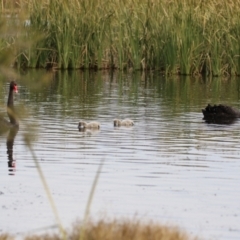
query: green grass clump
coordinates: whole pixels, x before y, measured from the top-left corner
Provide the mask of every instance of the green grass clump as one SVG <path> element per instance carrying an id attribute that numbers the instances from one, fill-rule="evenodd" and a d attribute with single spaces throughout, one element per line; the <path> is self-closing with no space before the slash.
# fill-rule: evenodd
<path id="1" fill-rule="evenodd" d="M 200 1 L 186 0 L 181 1 L 155 0 L 114 1 L 106 0 L 99 1 L 91 0 L 87 1 L 79 0 L 68 1 L 64 0 L 55 1 L 41 0 L 19 0 L 18 7 L 11 7 L 12 11 L 17 8 L 19 12 L 13 16 L 17 18 L 24 15 L 26 20 L 17 21 L 24 26 L 20 35 L 26 39 L 36 39 L 35 43 L 23 50 L 19 49 L 16 55 L 16 61 L 19 67 L 53 67 L 61 69 L 123 69 L 144 70 L 153 69 L 162 71 L 168 74 L 198 75 L 200 74 L 216 76 L 223 75 L 240 75 L 240 22 L 239 18 L 240 0 L 233 1 L 229 0 Z M 0 11 L 3 19 L 7 17 L 4 13 L 9 6 L 2 4 Z M 1 46 L 11 45 L 11 41 L 7 39 L 1 39 Z"/>

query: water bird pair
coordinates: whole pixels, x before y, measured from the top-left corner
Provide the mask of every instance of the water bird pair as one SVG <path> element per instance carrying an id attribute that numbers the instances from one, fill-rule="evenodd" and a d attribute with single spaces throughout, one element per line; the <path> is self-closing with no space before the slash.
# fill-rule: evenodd
<path id="1" fill-rule="evenodd" d="M 81 121 L 80 121 L 78 125 L 78 129 L 80 130 L 87 129 L 100 129 L 100 123 L 98 122 L 92 121 L 94 122 L 87 122 L 89 123 Z M 113 124 L 114 122 L 114 127 L 127 126 L 125 127 L 133 126 L 134 124 L 133 120 L 129 119 L 124 119 L 122 120 L 118 119 L 114 119 Z"/>

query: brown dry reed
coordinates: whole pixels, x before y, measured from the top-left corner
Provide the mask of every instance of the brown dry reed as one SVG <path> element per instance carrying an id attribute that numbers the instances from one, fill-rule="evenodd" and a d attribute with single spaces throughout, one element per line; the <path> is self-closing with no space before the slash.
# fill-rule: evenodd
<path id="1" fill-rule="evenodd" d="M 96 223 L 89 222 L 86 227 L 84 235 L 84 240 L 189 240 L 198 239 L 195 237 L 191 237 L 182 231 L 176 228 L 164 226 L 154 223 L 141 223 L 135 220 L 127 221 L 128 220 L 120 221 L 110 221 L 108 222 L 103 220 Z M 63 239 L 58 235 L 51 234 L 47 234 L 43 235 L 34 235 L 23 238 L 25 240 L 59 240 Z M 82 239 L 80 234 L 79 227 L 80 225 L 76 224 L 72 231 L 69 232 L 67 238 L 69 240 L 77 240 Z M 8 240 L 7 235 L 0 236 L 0 240 Z"/>
<path id="2" fill-rule="evenodd" d="M 142 70 L 153 69 L 161 71 L 167 74 L 206 75 L 216 76 L 223 75 L 240 75 L 240 21 L 239 16 L 240 0 L 215 0 L 211 1 L 179 0 L 175 1 L 163 0 L 134 0 L 130 1 L 92 0 L 87 1 L 79 0 L 68 1 L 64 0 L 55 1 L 43 0 L 18 0 L 15 5 L 9 3 L 13 1 L 4 1 L 0 8 L 0 14 L 8 23 L 24 26 L 18 36 L 2 39 L 2 52 L 5 46 L 10 47 L 15 37 L 23 37 L 27 41 L 32 38 L 37 41 L 26 49 L 18 48 L 15 57 L 15 65 L 19 67 L 27 67 L 36 68 L 40 67 L 66 69 L 101 69 Z"/>

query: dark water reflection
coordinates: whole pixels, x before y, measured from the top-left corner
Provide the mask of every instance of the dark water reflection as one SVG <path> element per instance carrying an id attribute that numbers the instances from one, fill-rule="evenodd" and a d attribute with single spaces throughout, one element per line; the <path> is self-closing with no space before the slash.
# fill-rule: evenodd
<path id="1" fill-rule="evenodd" d="M 82 219 L 90 189 L 99 163 L 104 159 L 104 164 L 91 209 L 91 215 L 96 219 L 101 216 L 116 217 L 131 217 L 136 215 L 141 219 L 153 219 L 161 222 L 180 226 L 189 232 L 210 239 L 240 239 L 240 189 L 240 180 L 239 139 L 240 121 L 233 124 L 207 124 L 202 119 L 201 109 L 208 103 L 226 103 L 239 109 L 239 79 L 219 79 L 207 80 L 184 78 L 174 78 L 166 79 L 157 75 L 145 75 L 138 74 L 130 75 L 99 73 L 65 72 L 47 73 L 43 71 L 30 71 L 22 74 L 22 78 L 19 82 L 19 94 L 16 98 L 16 105 L 21 109 L 27 109 L 28 117 L 22 119 L 20 129 L 14 141 L 12 158 L 16 160 L 14 176 L 9 176 L 8 162 L 10 157 L 6 152 L 7 135 L 0 138 L 0 178 L 1 182 L 0 207 L 2 208 L 0 216 L 0 232 L 7 231 L 14 233 L 23 232 L 54 224 L 54 218 L 33 162 L 32 157 L 23 140 L 26 133 L 32 133 L 34 138 L 33 146 L 51 190 L 64 225 L 68 226 L 77 218 Z M 102 124 L 100 130 L 79 132 L 77 127 L 79 120 L 89 121 L 96 120 Z M 124 127 L 113 128 L 113 118 L 128 118 L 135 120 L 135 126 L 128 128 Z M 8 89 L 6 82 L 1 80 L 2 90 L 0 94 L 1 106 L 5 103 Z"/>
<path id="2" fill-rule="evenodd" d="M 9 174 L 12 175 L 15 171 L 15 159 L 13 157 L 13 153 L 14 141 L 19 129 L 17 128 L 19 127 L 13 127 L 15 128 L 11 128 L 8 132 L 7 140 L 6 142 L 7 148 L 8 162 Z"/>

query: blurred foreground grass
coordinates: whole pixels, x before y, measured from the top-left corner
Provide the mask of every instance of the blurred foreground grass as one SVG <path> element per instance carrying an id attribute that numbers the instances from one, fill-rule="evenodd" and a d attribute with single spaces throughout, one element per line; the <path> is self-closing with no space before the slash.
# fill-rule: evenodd
<path id="1" fill-rule="evenodd" d="M 84 237 L 79 233 L 81 233 L 80 229 L 81 223 L 76 223 L 72 230 L 67 233 L 67 239 L 72 240 L 77 240 L 81 239 L 88 240 L 197 240 L 198 238 L 190 236 L 177 228 L 173 227 L 165 226 L 154 223 L 155 222 L 144 223 L 134 220 L 122 220 L 124 221 L 116 220 L 109 221 L 101 220 L 96 223 L 90 222 L 86 225 Z M 40 235 L 29 235 L 22 239 L 26 240 L 58 240 L 62 239 L 59 235 L 55 234 L 44 234 Z M 4 235 L 0 235 L 0 240 L 14 239 L 16 238 L 6 234 L 2 234 Z"/>

